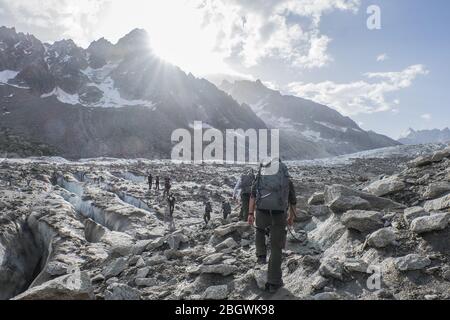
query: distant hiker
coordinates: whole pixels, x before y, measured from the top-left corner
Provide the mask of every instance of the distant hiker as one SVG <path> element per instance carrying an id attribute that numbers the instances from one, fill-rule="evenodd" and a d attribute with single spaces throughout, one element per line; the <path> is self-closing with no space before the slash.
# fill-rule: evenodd
<path id="1" fill-rule="evenodd" d="M 147 179 L 148 181 L 149 190 L 152 190 L 153 178 L 151 174 L 149 174 Z"/>
<path id="2" fill-rule="evenodd" d="M 164 185 L 164 191 L 163 196 L 169 195 L 171 187 L 171 185 L 170 178 L 165 178 Z"/>
<path id="3" fill-rule="evenodd" d="M 204 217 L 205 225 L 207 226 L 210 220 L 211 220 L 211 216 L 212 208 L 211 204 L 208 200 L 205 204 L 205 210 Z"/>
<path id="4" fill-rule="evenodd" d="M 173 194 L 170 194 L 167 199 L 167 208 L 165 220 L 169 222 L 169 229 L 171 230 L 175 230 L 174 216 L 173 216 L 175 205 L 176 200 Z"/>
<path id="5" fill-rule="evenodd" d="M 248 221 L 248 216 L 249 208 L 248 208 L 250 197 L 252 185 L 255 180 L 255 176 L 253 170 L 254 169 L 248 169 L 239 179 L 235 186 L 233 194 L 233 198 L 236 199 L 240 196 L 241 208 L 239 218 L 242 221 Z"/>
<path id="6" fill-rule="evenodd" d="M 51 180 L 50 180 L 52 185 L 56 186 L 58 182 L 58 176 L 56 171 L 53 171 L 51 178 Z"/>
<path id="7" fill-rule="evenodd" d="M 160 180 L 159 176 L 156 176 L 155 183 L 155 190 L 160 190 Z"/>
<path id="8" fill-rule="evenodd" d="M 222 203 L 222 207 L 223 219 L 226 220 L 231 213 L 231 206 L 229 202 L 224 200 Z"/>
<path id="9" fill-rule="evenodd" d="M 261 164 L 258 174 L 252 187 L 249 208 L 249 216 L 248 221 L 252 226 L 255 222 L 255 209 L 256 211 L 256 252 L 258 264 L 265 264 L 267 258 L 266 231 L 270 226 L 270 239 L 271 251 L 268 269 L 266 288 L 269 292 L 274 293 L 283 286 L 281 265 L 282 261 L 282 251 L 285 245 L 286 237 L 286 225 L 293 226 L 295 216 L 296 196 L 294 186 L 290 179 L 287 167 L 279 160 L 275 159 L 271 161 L 279 161 L 279 170 L 274 174 L 267 169 L 272 162 L 267 164 Z"/>
<path id="10" fill-rule="evenodd" d="M 170 194 L 167 199 L 169 206 L 169 214 L 172 219 L 173 217 L 173 216 L 175 205 L 176 199 L 173 194 Z"/>

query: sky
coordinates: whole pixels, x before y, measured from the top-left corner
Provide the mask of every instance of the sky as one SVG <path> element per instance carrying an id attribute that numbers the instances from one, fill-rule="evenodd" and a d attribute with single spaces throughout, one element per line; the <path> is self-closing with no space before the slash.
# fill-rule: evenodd
<path id="1" fill-rule="evenodd" d="M 135 28 L 143 28 L 148 31 L 152 48 L 160 57 L 198 76 L 207 76 L 212 74 L 229 75 L 234 78 L 260 79 L 272 88 L 325 104 L 352 118 L 365 130 L 371 130 L 398 138 L 411 127 L 415 130 L 450 127 L 450 44 L 448 32 L 450 28 L 450 1 L 442 0 L 245 0 L 0 0 L 0 25 L 13 26 L 19 31 L 30 33 L 47 42 L 70 38 L 84 48 L 92 41 L 102 37 L 114 42 Z M 369 30 L 367 20 L 379 22 L 379 28 Z M 373 20 L 372 6 L 379 10 L 379 20 Z"/>

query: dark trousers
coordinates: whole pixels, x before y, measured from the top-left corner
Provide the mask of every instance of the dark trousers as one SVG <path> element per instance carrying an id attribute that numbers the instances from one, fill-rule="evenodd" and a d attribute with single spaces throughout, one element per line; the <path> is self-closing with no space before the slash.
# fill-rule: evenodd
<path id="1" fill-rule="evenodd" d="M 206 225 L 208 224 L 211 219 L 211 215 L 210 212 L 205 212 L 204 215 L 204 220 Z"/>
<path id="2" fill-rule="evenodd" d="M 248 219 L 249 208 L 250 194 L 244 193 L 245 194 L 241 194 L 241 208 L 239 216 L 239 219 L 242 221 L 247 221 Z"/>
<path id="3" fill-rule="evenodd" d="M 270 227 L 270 247 L 271 251 L 268 268 L 268 275 L 267 277 L 268 283 L 276 285 L 283 285 L 281 265 L 282 261 L 282 252 L 286 239 L 287 213 L 282 211 L 277 211 L 257 210 L 256 215 L 256 254 L 258 257 L 267 255 L 266 235 L 265 230 Z"/>

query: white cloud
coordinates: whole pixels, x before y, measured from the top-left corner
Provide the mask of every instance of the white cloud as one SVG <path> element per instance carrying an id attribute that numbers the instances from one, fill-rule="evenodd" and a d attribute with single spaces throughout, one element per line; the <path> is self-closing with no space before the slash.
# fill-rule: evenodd
<path id="1" fill-rule="evenodd" d="M 427 113 L 428 114 L 423 114 L 422 113 L 421 118 L 427 121 L 430 121 L 432 119 L 432 115 Z"/>
<path id="2" fill-rule="evenodd" d="M 333 60 L 327 51 L 330 38 L 320 32 L 319 25 L 323 14 L 337 10 L 356 13 L 360 5 L 360 0 L 276 0 L 258 1 L 236 0 L 201 0 L 197 6 L 203 13 L 203 25 L 217 35 L 216 50 L 222 53 L 224 57 L 239 58 L 246 67 L 250 67 L 259 63 L 262 59 L 269 58 L 280 59 L 296 67 L 305 68 L 323 67 Z"/>
<path id="3" fill-rule="evenodd" d="M 378 55 L 376 59 L 377 62 L 381 62 L 385 61 L 389 59 L 389 56 L 387 54 L 383 53 L 383 54 Z"/>
<path id="4" fill-rule="evenodd" d="M 294 82 L 288 85 L 291 92 L 304 98 L 310 99 L 334 108 L 338 111 L 345 115 L 354 115 L 362 113 L 371 113 L 392 110 L 399 104 L 399 100 L 395 99 L 391 101 L 386 98 L 386 93 L 392 93 L 411 86 L 414 80 L 420 75 L 425 75 L 429 73 L 423 65 L 413 65 L 401 71 L 397 72 L 373 73 L 367 73 L 363 75 L 368 79 L 349 83 L 336 83 L 331 81 L 327 81 L 319 83 L 310 83 Z"/>
<path id="5" fill-rule="evenodd" d="M 79 0 L 75 1 L 69 0 L 16 0 L 12 1 L 6 0 L 0 0 L 1 13 L 14 21 L 15 25 L 21 29 L 25 29 L 46 41 L 64 38 L 70 38 L 82 45 L 88 45 L 88 39 L 92 39 L 92 34 L 99 23 L 100 17 L 110 0 Z"/>

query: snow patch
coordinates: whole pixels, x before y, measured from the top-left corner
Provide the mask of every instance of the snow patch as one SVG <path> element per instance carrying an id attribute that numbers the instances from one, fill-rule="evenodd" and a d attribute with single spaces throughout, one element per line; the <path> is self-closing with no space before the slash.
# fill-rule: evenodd
<path id="1" fill-rule="evenodd" d="M 349 128 L 345 127 L 338 126 L 327 122 L 314 121 L 317 123 L 323 126 L 331 129 L 337 131 L 344 132 L 344 133 L 348 131 Z"/>
<path id="2" fill-rule="evenodd" d="M 57 99 L 61 102 L 67 104 L 75 105 L 80 104 L 79 99 L 79 95 L 77 94 L 70 94 L 58 87 L 57 86 L 54 90 L 49 93 L 41 95 L 41 98 L 47 98 L 52 96 L 56 96 Z"/>
<path id="3" fill-rule="evenodd" d="M 17 76 L 19 72 L 18 71 L 8 70 L 3 70 L 5 71 L 0 71 L 0 83 L 7 84 L 9 83 L 7 82 L 13 79 Z"/>

